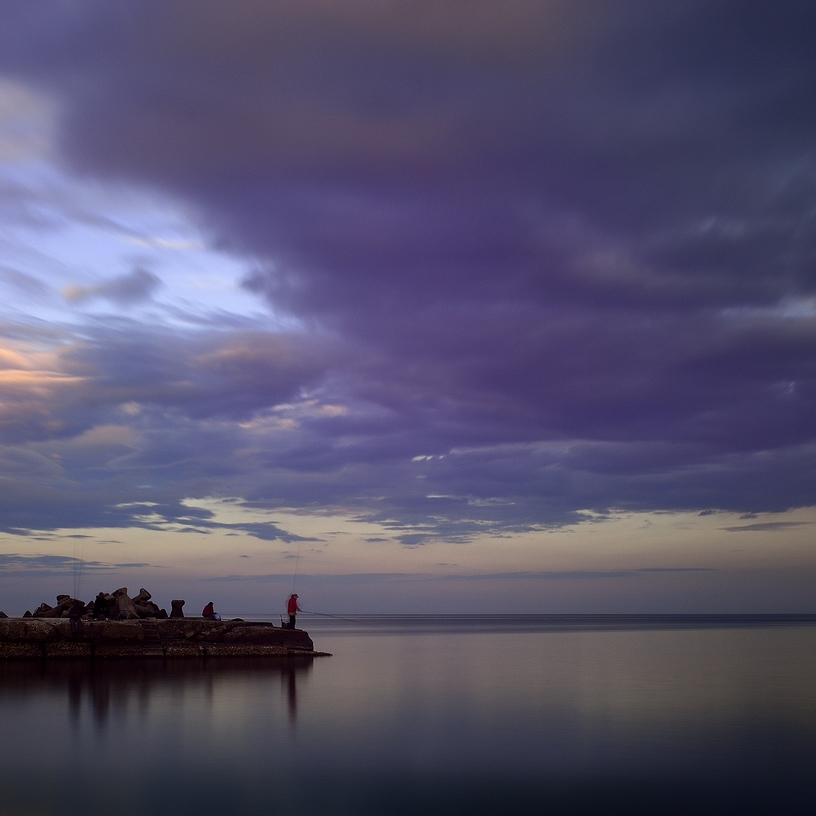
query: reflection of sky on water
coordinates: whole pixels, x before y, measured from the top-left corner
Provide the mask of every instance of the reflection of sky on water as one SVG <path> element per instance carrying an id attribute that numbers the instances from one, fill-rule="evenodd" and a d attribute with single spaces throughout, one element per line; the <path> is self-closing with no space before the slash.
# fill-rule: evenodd
<path id="1" fill-rule="evenodd" d="M 509 785 L 545 801 L 553 785 L 623 784 L 648 779 L 720 786 L 782 784 L 793 797 L 808 778 L 816 752 L 816 626 L 682 630 L 517 632 L 451 631 L 389 636 L 326 630 L 315 642 L 335 656 L 313 660 L 174 662 L 0 665 L 0 715 L 5 726 L 0 765 L 3 784 L 24 798 L 39 774 L 70 780 L 81 803 L 90 806 L 101 792 L 96 780 L 129 790 L 134 802 L 162 814 L 160 792 L 168 786 L 214 786 L 225 802 L 300 802 L 299 813 L 332 813 L 330 805 L 374 796 L 371 812 L 413 812 L 388 808 L 400 798 L 461 784 L 456 801 L 469 801 L 472 813 Z M 320 784 L 312 805 L 303 799 L 304 778 Z M 185 814 L 194 799 L 171 799 Z M 470 798 L 476 785 L 484 786 L 475 810 Z"/>
<path id="2" fill-rule="evenodd" d="M 356 658 L 317 665 L 316 673 L 321 696 L 321 739 L 317 751 L 365 728 L 367 740 L 352 740 L 339 762 L 353 762 L 350 752 L 370 763 L 384 764 L 383 744 L 391 746 L 391 760 L 426 767 L 506 768 L 509 773 L 547 768 L 674 766 L 679 762 L 695 763 L 694 754 L 724 745 L 739 746 L 746 731 L 769 731 L 779 739 L 812 738 L 816 733 L 816 704 L 811 693 L 816 681 L 816 629 L 785 628 L 760 630 L 632 631 L 493 635 L 441 634 L 435 637 L 392 638 L 337 635 L 324 645 L 336 654 L 353 654 Z M 373 667 L 374 677 L 359 676 L 355 665 Z M 334 683 L 323 685 L 321 675 L 330 670 Z M 366 750 L 373 742 L 380 750 Z"/>

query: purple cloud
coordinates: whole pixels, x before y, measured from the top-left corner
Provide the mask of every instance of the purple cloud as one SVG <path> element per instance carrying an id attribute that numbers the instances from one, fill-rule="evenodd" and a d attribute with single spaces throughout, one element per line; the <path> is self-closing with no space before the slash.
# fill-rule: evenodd
<path id="1" fill-rule="evenodd" d="M 813 109 L 816 73 L 806 4 L 722 6 L 539 2 L 475 3 L 465 19 L 451 0 L 398 5 L 189 1 L 30 3 L 7 1 L 0 41 L 0 71 L 60 99 L 59 156 L 77 173 L 156 188 L 187 202 L 217 246 L 247 260 L 244 288 L 303 328 L 286 334 L 256 326 L 146 327 L 120 321 L 98 322 L 59 352 L 59 377 L 38 390 L 21 382 L 3 434 L 35 480 L 50 472 L 60 509 L 78 489 L 92 508 L 127 501 L 144 477 L 172 503 L 192 495 L 239 495 L 258 507 L 342 505 L 388 526 L 407 543 L 566 524 L 588 509 L 777 511 L 816 503 L 816 330 Z M 159 282 L 150 272 L 140 271 L 74 292 L 74 299 L 101 297 L 125 306 L 149 297 Z M 131 427 L 139 436 L 109 448 L 65 444 L 105 422 Z"/>

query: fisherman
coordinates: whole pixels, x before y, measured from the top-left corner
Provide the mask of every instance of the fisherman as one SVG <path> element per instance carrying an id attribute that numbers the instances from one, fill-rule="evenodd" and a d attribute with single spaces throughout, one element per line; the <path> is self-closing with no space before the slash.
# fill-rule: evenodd
<path id="1" fill-rule="evenodd" d="M 202 615 L 205 619 L 218 621 L 221 620 L 221 616 L 214 611 L 214 604 L 211 600 L 204 608 L 202 612 Z"/>
<path id="2" fill-rule="evenodd" d="M 104 620 L 108 617 L 109 611 L 109 602 L 104 592 L 99 592 L 94 600 L 93 609 L 93 618 L 96 620 Z"/>
<path id="3" fill-rule="evenodd" d="M 69 619 L 70 631 L 72 636 L 79 635 L 81 636 L 83 632 L 82 616 L 85 614 L 86 606 L 84 602 L 78 599 L 73 599 L 68 613 Z"/>
<path id="4" fill-rule="evenodd" d="M 287 604 L 287 610 L 289 618 L 289 622 L 288 629 L 296 629 L 296 614 L 302 611 L 298 605 L 298 595 L 293 593 L 290 597 Z"/>

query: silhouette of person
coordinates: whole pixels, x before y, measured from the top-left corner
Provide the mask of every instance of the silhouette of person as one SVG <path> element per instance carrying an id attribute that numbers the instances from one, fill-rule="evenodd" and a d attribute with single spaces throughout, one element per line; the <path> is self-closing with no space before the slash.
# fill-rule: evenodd
<path id="1" fill-rule="evenodd" d="M 86 606 L 84 602 L 78 599 L 74 599 L 69 610 L 69 617 L 70 631 L 73 636 L 78 635 L 82 635 L 83 631 L 82 617 L 85 613 Z"/>
<path id="2" fill-rule="evenodd" d="M 108 617 L 109 609 L 109 604 L 104 592 L 99 592 L 94 601 L 93 608 L 93 618 L 96 620 L 103 620 Z"/>

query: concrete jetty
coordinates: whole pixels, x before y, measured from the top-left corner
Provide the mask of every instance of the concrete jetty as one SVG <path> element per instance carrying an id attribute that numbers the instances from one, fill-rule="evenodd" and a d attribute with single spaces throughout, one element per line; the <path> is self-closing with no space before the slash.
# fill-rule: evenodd
<path id="1" fill-rule="evenodd" d="M 238 619 L 217 621 L 200 618 L 146 618 L 131 620 L 83 620 L 79 631 L 72 631 L 71 622 L 66 618 L 31 617 L 13 618 L 0 618 L 0 660 L 72 658 L 203 658 L 286 656 L 292 655 L 317 656 L 325 653 L 315 652 L 312 640 L 305 630 L 283 628 L 267 622 L 249 622 Z"/>

